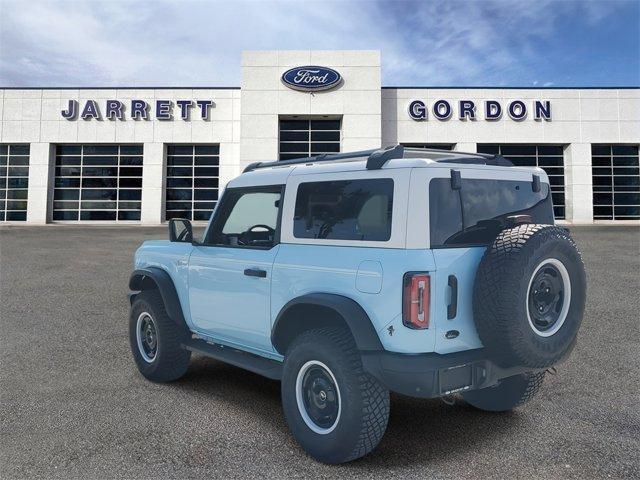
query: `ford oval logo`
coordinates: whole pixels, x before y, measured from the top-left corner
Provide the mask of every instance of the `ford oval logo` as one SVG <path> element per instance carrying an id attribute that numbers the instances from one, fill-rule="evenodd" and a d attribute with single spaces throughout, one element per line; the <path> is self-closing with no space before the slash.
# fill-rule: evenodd
<path id="1" fill-rule="evenodd" d="M 286 71 L 282 76 L 283 83 L 290 88 L 302 91 L 318 91 L 330 89 L 338 85 L 341 81 L 341 75 L 336 71 L 329 68 L 318 66 L 303 66 L 296 67 Z"/>

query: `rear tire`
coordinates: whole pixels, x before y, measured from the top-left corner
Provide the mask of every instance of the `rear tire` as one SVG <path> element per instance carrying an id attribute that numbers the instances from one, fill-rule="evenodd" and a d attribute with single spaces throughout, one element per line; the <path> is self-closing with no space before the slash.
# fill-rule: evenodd
<path id="1" fill-rule="evenodd" d="M 294 437 L 307 453 L 317 460 L 331 464 L 344 463 L 366 455 L 376 447 L 385 432 L 389 414 L 389 392 L 374 378 L 363 371 L 360 356 L 350 332 L 342 328 L 324 328 L 305 332 L 294 340 L 286 354 L 281 386 L 283 409 L 287 423 Z"/>
<path id="2" fill-rule="evenodd" d="M 495 412 L 509 411 L 529 401 L 540 389 L 544 380 L 545 372 L 529 372 L 503 379 L 497 386 L 466 392 L 462 394 L 463 399 L 471 405 L 481 410 Z"/>
<path id="3" fill-rule="evenodd" d="M 167 315 L 161 295 L 157 290 L 145 290 L 136 296 L 131 308 L 129 324 L 129 332 L 130 344 L 135 363 L 140 373 L 146 378 L 155 382 L 168 382 L 179 379 L 186 373 L 190 360 L 191 352 L 183 348 L 181 344 L 185 335 L 184 331 Z"/>

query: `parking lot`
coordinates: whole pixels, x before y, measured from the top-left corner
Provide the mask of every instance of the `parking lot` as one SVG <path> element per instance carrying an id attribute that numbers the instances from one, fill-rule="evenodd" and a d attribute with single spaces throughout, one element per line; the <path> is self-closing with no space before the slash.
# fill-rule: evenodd
<path id="1" fill-rule="evenodd" d="M 127 285 L 134 250 L 143 240 L 167 236 L 165 228 L 46 226 L 40 227 L 0 227 L 0 478 L 222 478 L 226 477 L 273 478 L 462 478 L 640 478 L 640 227 L 578 227 L 570 229 L 582 250 L 588 273 L 588 304 L 577 347 L 569 361 L 558 368 L 557 375 L 548 375 L 541 393 L 529 404 L 507 415 L 477 412 L 464 404 L 449 406 L 438 400 L 422 400 L 393 395 L 388 430 L 376 452 L 360 461 L 337 467 L 318 464 L 303 453 L 288 432 L 280 406 L 279 383 L 203 357 L 194 357 L 188 375 L 174 384 L 156 385 L 142 379 L 131 360 L 127 332 Z"/>

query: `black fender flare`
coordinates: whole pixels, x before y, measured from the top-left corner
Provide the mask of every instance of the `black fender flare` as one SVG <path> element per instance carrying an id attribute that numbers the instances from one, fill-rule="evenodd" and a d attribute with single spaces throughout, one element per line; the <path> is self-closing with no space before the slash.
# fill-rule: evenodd
<path id="1" fill-rule="evenodd" d="M 168 273 L 160 268 L 156 267 L 146 267 L 146 268 L 134 270 L 130 276 L 129 285 L 130 291 L 139 292 L 143 290 L 145 280 L 149 279 L 154 282 L 162 298 L 167 313 L 172 320 L 179 326 L 188 330 L 176 289 L 172 279 Z M 130 295 L 131 304 L 135 298 L 136 293 Z"/>
<path id="2" fill-rule="evenodd" d="M 272 345 L 283 355 L 291 337 L 286 330 L 298 330 L 298 325 L 293 324 L 289 321 L 282 321 L 293 308 L 303 306 L 316 306 L 328 308 L 337 313 L 345 322 L 352 334 L 358 349 L 362 351 L 379 351 L 384 350 L 379 337 L 367 313 L 357 302 L 350 298 L 341 295 L 328 293 L 310 293 L 293 299 L 284 305 L 278 314 L 272 327 L 271 338 Z"/>

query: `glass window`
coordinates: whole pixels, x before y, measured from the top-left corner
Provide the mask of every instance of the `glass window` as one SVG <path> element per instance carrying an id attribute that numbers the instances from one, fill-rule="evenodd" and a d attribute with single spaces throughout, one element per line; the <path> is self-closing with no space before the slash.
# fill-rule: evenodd
<path id="1" fill-rule="evenodd" d="M 165 214 L 165 219 L 178 218 L 184 218 L 194 221 L 205 221 L 209 219 L 218 199 L 219 157 L 219 145 L 167 145 L 167 174 Z M 209 202 L 201 203 L 196 200 L 208 200 Z"/>
<path id="2" fill-rule="evenodd" d="M 222 205 L 211 228 L 207 243 L 218 245 L 223 245 L 245 247 L 269 248 L 273 246 L 275 241 L 282 190 L 282 186 L 258 187 L 252 189 L 229 189 L 225 195 Z"/>
<path id="3" fill-rule="evenodd" d="M 556 219 L 564 219 L 566 214 L 565 211 L 564 191 L 565 193 L 563 145 L 510 145 L 480 144 L 476 148 L 479 153 L 498 154 L 509 160 L 516 166 L 540 167 L 547 173 L 551 187 L 554 210 L 554 215 Z"/>
<path id="4" fill-rule="evenodd" d="M 0 146 L 0 221 L 26 221 L 27 210 L 29 163 L 30 145 L 5 144 Z"/>
<path id="5" fill-rule="evenodd" d="M 402 145 L 409 148 L 428 149 L 437 149 L 441 150 L 452 151 L 454 147 L 454 144 L 447 144 L 425 143 L 403 143 Z"/>
<path id="6" fill-rule="evenodd" d="M 141 210 L 141 201 L 143 149 L 141 145 L 57 145 L 56 150 L 56 159 L 53 216 L 53 221 L 123 221 L 140 220 Z"/>
<path id="7" fill-rule="evenodd" d="M 341 121 L 321 119 L 317 120 L 307 119 L 302 120 L 298 119 L 293 120 L 281 119 L 279 131 L 279 159 L 284 160 L 307 157 L 323 154 L 340 153 L 341 127 Z"/>
<path id="8" fill-rule="evenodd" d="M 299 238 L 374 241 L 388 241 L 391 235 L 392 204 L 393 198 L 393 179 L 368 179 L 358 180 L 315 182 L 303 183 L 299 185 L 296 200 L 294 219 L 294 237 Z"/>
<path id="9" fill-rule="evenodd" d="M 438 178 L 431 180 L 429 188 L 430 234 L 432 247 L 463 245 L 485 245 L 493 242 L 500 231 L 507 227 L 507 216 L 523 214 L 530 215 L 535 223 L 552 224 L 553 220 L 551 201 L 548 184 L 542 183 L 539 193 L 532 190 L 532 182 L 521 181 L 463 179 L 461 190 L 452 190 L 450 178 Z"/>
<path id="10" fill-rule="evenodd" d="M 639 151 L 637 145 L 592 145 L 592 172 L 593 194 L 593 215 L 595 220 L 621 220 L 640 219 L 640 174 Z"/>

